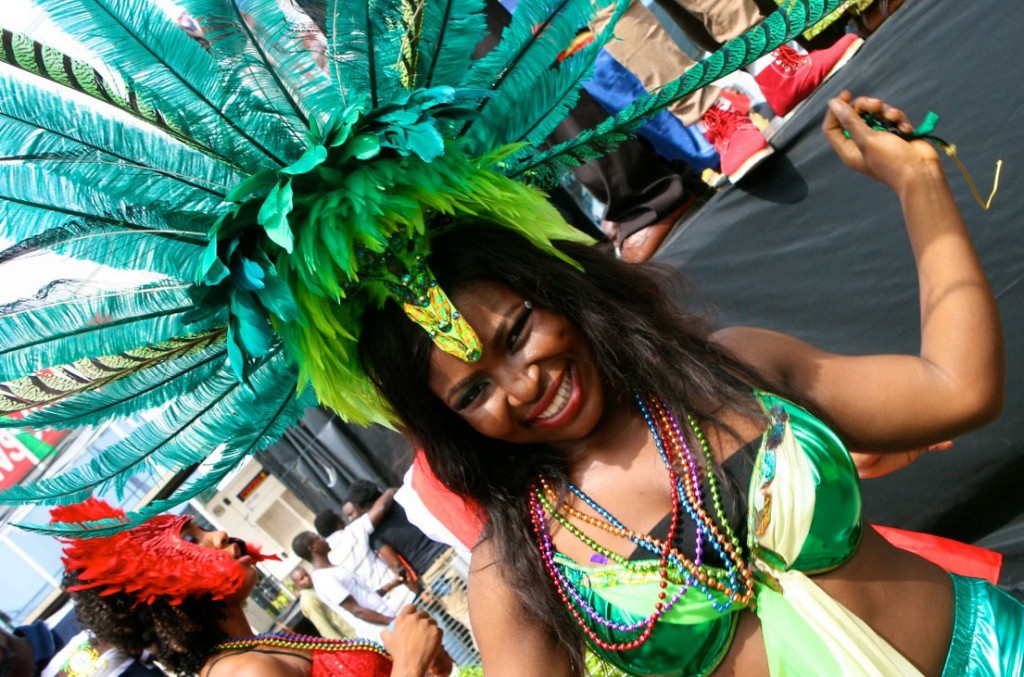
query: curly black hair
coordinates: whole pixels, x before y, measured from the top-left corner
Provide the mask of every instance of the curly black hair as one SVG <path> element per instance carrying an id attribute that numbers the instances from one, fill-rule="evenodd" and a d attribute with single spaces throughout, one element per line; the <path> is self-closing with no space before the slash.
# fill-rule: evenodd
<path id="1" fill-rule="evenodd" d="M 181 676 L 197 675 L 209 656 L 215 652 L 215 646 L 228 638 L 218 624 L 224 617 L 224 604 L 209 597 L 188 597 L 180 605 L 172 605 L 167 600 L 159 599 L 150 604 L 141 603 L 134 596 L 123 592 L 102 596 L 97 588 L 70 593 L 78 621 L 100 641 L 109 644 L 130 655 L 137 656 L 146 650 L 150 651 L 163 666 Z M 64 578 L 64 588 L 74 586 L 78 582 L 76 572 L 66 572 Z"/>

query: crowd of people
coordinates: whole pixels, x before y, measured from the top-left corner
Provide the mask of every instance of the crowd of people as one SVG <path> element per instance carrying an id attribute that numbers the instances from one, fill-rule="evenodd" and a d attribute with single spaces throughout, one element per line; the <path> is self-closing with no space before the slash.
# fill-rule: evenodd
<path id="1" fill-rule="evenodd" d="M 242 608 L 266 558 L 257 545 L 201 528 L 188 517 L 161 515 L 121 530 L 64 539 L 65 586 L 98 654 L 110 650 L 123 674 L 247 675 L 439 677 L 478 659 L 488 677 L 579 677 L 595 667 L 615 675 L 1020 675 L 1024 669 L 1024 605 L 984 579 L 966 576 L 885 539 L 862 520 L 859 478 L 898 470 L 922 452 L 993 421 L 1004 406 L 1005 360 L 996 303 L 933 146 L 911 138 L 915 125 L 893 103 L 845 92 L 826 103 L 823 138 L 849 168 L 888 187 L 900 202 L 919 283 L 920 347 L 914 355 L 838 355 L 777 332 L 749 327 L 718 328 L 669 299 L 674 280 L 647 260 L 689 203 L 663 197 L 674 184 L 625 150 L 576 174 L 607 205 L 620 255 L 567 234 L 546 249 L 492 213 L 431 214 L 445 223 L 406 275 L 386 279 L 389 291 L 430 275 L 421 297 L 395 295 L 361 309 L 356 360 L 375 405 L 420 447 L 440 483 L 487 515 L 465 581 L 453 567 L 456 551 L 423 535 L 394 500 L 396 489 L 355 481 L 346 502 L 316 515 L 314 530 L 295 535 L 291 550 L 305 562 L 290 573 L 303 612 L 319 636 L 253 632 Z M 741 95 L 709 87 L 675 103 L 671 114 L 705 134 L 718 152 L 723 172 L 737 182 L 771 151 Z M 818 51 L 783 44 L 749 66 L 767 102 L 780 116 L 788 113 L 861 46 L 851 34 Z M 609 53 L 649 89 L 664 85 L 692 65 L 646 8 L 634 1 L 625 10 Z M 724 43 L 764 19 L 753 0 L 679 2 Z M 40 661 L 61 648 L 23 632 L 0 637 L 0 676 L 41 673 Z M 124 512 L 93 498 L 51 512 L 57 526 L 129 519 Z M 515 6 L 488 2 L 491 39 L 508 23 Z M 296 2 L 316 27 L 313 43 L 327 33 L 321 3 Z M 579 109 L 550 141 L 574 137 L 584 110 Z M 600 34 L 611 7 L 586 29 Z M 216 37 L 194 22 L 196 40 Z M 499 188 L 474 186 L 492 201 Z M 635 207 L 616 213 L 619 198 Z"/>

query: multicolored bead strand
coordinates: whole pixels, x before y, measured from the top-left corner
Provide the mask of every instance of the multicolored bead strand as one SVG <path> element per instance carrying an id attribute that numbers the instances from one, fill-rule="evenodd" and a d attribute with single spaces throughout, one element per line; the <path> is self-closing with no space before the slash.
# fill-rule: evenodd
<path id="1" fill-rule="evenodd" d="M 730 585 L 724 592 L 731 599 L 741 588 L 752 596 L 753 586 L 752 575 L 742 558 L 738 543 L 722 507 L 716 479 L 712 471 L 713 461 L 709 447 L 695 420 L 691 415 L 689 419 L 701 446 L 705 459 L 706 475 L 712 498 L 713 509 L 718 523 L 722 525 L 722 529 L 707 515 L 702 506 L 695 506 L 700 518 L 697 522 L 698 530 L 702 527 L 707 530 L 712 545 L 721 559 L 725 563 Z M 672 434 L 668 436 L 676 456 L 683 462 L 684 457 L 688 463 L 693 463 L 693 455 L 677 420 L 661 401 L 651 397 L 650 405 L 661 421 L 663 430 L 669 430 Z M 722 612 L 726 606 L 712 600 L 712 604 Z M 657 445 L 664 461 L 666 457 L 663 445 Z M 637 397 L 642 411 L 647 411 L 642 399 Z M 738 577 L 744 577 L 742 585 Z M 722 530 L 726 532 L 723 538 Z"/>
<path id="2" fill-rule="evenodd" d="M 590 514 L 561 501 L 544 477 L 538 478 L 530 493 L 530 517 L 545 568 L 560 598 L 590 641 L 603 650 L 626 651 L 637 648 L 649 638 L 658 619 L 679 602 L 691 587 L 698 588 L 718 612 L 725 613 L 737 602 L 749 607 L 753 602 L 753 575 L 743 559 L 739 543 L 726 517 L 715 477 L 709 469 L 704 473 L 712 505 L 711 514 L 705 509 L 700 467 L 676 418 L 660 399 L 637 396 L 637 401 L 668 474 L 672 497 L 672 518 L 666 539 L 630 530 L 581 489 L 569 483 L 568 490 L 595 514 Z M 658 555 L 659 592 L 653 613 L 646 618 L 630 623 L 619 623 L 603 616 L 590 605 L 563 572 L 556 559 L 547 519 L 549 514 L 573 536 L 594 552 L 628 570 L 634 568 L 634 563 L 591 538 L 576 523 L 592 526 Z M 674 546 L 680 512 L 685 512 L 696 526 L 695 560 L 691 561 Z M 636 637 L 624 642 L 609 642 L 599 637 L 591 625 L 596 624 L 620 632 L 640 632 Z M 688 420 L 703 453 L 705 468 L 713 468 L 710 448 L 695 419 L 691 415 Z M 709 542 L 725 566 L 724 570 L 701 565 L 704 541 Z M 670 599 L 666 599 L 670 562 L 677 580 L 683 582 Z M 719 593 L 726 599 L 720 602 Z"/>
<path id="3" fill-rule="evenodd" d="M 244 638 L 232 638 L 220 643 L 214 647 L 214 651 L 245 650 L 254 648 L 258 646 L 268 646 L 307 651 L 369 651 L 390 659 L 390 655 L 383 646 L 373 641 L 361 639 L 332 639 L 286 632 L 262 634 Z"/>

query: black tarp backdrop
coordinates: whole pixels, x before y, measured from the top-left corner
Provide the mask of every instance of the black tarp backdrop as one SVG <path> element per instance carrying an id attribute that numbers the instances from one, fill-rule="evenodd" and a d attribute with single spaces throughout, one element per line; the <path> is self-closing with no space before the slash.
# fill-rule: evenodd
<path id="1" fill-rule="evenodd" d="M 996 423 L 957 440 L 952 451 L 927 454 L 908 469 L 863 485 L 866 518 L 877 523 L 927 531 L 999 549 L 1007 555 L 1003 576 L 1011 587 L 1024 581 L 1024 328 L 1024 239 L 1022 235 L 1024 155 L 1024 88 L 1021 84 L 1024 19 L 1020 4 L 1002 1 L 914 0 L 905 3 L 871 38 L 850 63 L 797 110 L 771 142 L 778 152 L 737 186 L 723 190 L 675 232 L 655 259 L 681 270 L 715 308 L 716 326 L 744 324 L 785 331 L 828 350 L 847 353 L 916 352 L 919 340 L 916 277 L 897 199 L 885 188 L 845 168 L 822 137 L 819 126 L 828 99 L 842 89 L 877 96 L 905 109 L 916 122 L 930 109 L 942 115 L 937 134 L 957 145 L 962 159 L 986 195 L 997 157 L 1005 161 L 999 193 L 990 212 L 983 212 L 971 197 L 965 181 L 950 161 L 945 162 L 951 185 L 971 230 L 999 302 L 1006 337 L 1008 385 L 1005 413 Z"/>
<path id="2" fill-rule="evenodd" d="M 279 441 L 256 456 L 257 460 L 288 487 L 314 513 L 324 509 L 338 510 L 347 497 L 349 487 L 355 479 L 370 479 L 382 486 L 398 486 L 412 459 L 412 447 L 399 435 L 382 427 L 364 428 L 345 424 L 334 414 L 321 408 L 310 408 L 298 423 L 288 429 Z"/>

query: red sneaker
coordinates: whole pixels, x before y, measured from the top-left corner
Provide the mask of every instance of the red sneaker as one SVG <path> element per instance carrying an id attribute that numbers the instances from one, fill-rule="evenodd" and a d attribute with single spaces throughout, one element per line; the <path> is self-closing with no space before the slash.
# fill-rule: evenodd
<path id="1" fill-rule="evenodd" d="M 768 103 L 778 116 L 784 116 L 814 91 L 820 84 L 846 64 L 849 60 L 863 44 L 863 40 L 854 34 L 846 34 L 830 47 L 801 55 L 790 47 L 784 45 L 774 51 L 775 61 L 755 76 L 757 82 Z"/>
<path id="2" fill-rule="evenodd" d="M 763 135 L 750 118 L 741 114 L 735 109 L 717 104 L 707 110 L 701 120 L 705 128 L 704 134 L 719 154 L 721 171 L 731 182 L 736 183 L 757 164 L 773 152 Z"/>

